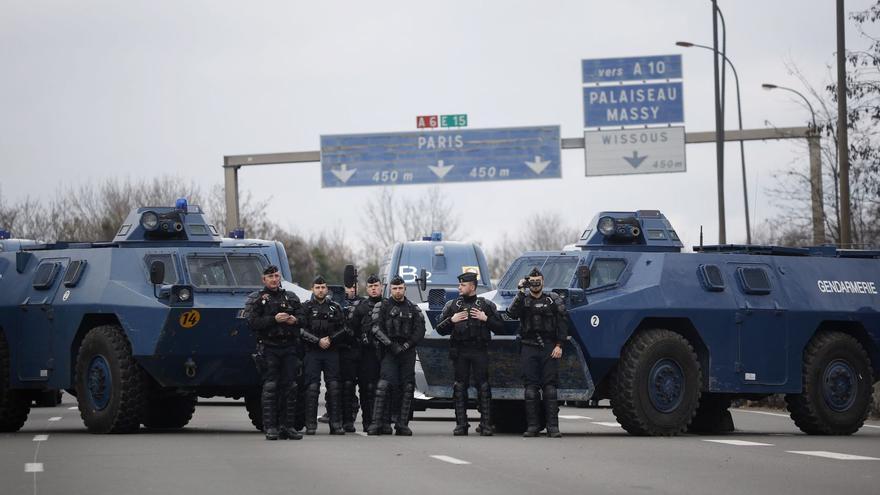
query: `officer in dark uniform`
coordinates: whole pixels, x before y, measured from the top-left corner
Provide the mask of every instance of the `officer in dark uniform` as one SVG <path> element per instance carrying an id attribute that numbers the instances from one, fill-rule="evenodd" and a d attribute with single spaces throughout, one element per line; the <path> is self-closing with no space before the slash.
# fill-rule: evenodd
<path id="1" fill-rule="evenodd" d="M 358 336 L 354 334 L 355 326 L 360 330 L 360 325 L 352 325 L 352 317 L 355 309 L 366 299 L 357 295 L 357 278 L 345 286 L 345 297 L 343 303 L 345 318 L 345 323 L 348 327 L 346 334 L 336 342 L 340 355 L 340 375 L 342 383 L 341 403 L 342 427 L 345 432 L 356 432 L 354 425 L 358 409 L 358 398 L 354 391 L 358 381 L 358 371 L 362 357 L 362 351 Z"/>
<path id="2" fill-rule="evenodd" d="M 318 276 L 313 281 L 311 298 L 303 304 L 302 338 L 306 349 L 304 368 L 306 388 L 306 435 L 315 435 L 317 428 L 317 411 L 321 375 L 323 371 L 327 395 L 326 405 L 328 411 L 331 434 L 343 434 L 340 411 L 339 358 L 336 342 L 345 337 L 344 313 L 341 307 L 328 297 L 328 289 L 324 277 Z"/>
<path id="3" fill-rule="evenodd" d="M 299 339 L 299 324 L 302 319 L 302 306 L 297 296 L 281 288 L 280 274 L 277 266 L 271 265 L 263 271 L 262 281 L 265 287 L 261 290 L 250 294 L 247 300 L 245 310 L 249 327 L 255 334 L 257 339 L 257 348 L 254 357 L 263 380 L 261 400 L 262 404 L 263 428 L 267 440 L 288 439 L 298 440 L 303 437 L 294 428 L 297 392 L 297 375 L 300 369 L 300 362 L 298 353 Z"/>
<path id="4" fill-rule="evenodd" d="M 391 387 L 400 385 L 401 395 L 401 404 L 396 426 L 396 435 L 411 436 L 412 432 L 408 425 L 413 404 L 415 385 L 415 376 L 416 346 L 425 334 L 424 318 L 420 309 L 405 297 L 405 282 L 400 276 L 396 276 L 389 281 L 391 297 L 376 304 L 373 310 L 373 320 L 372 333 L 381 346 L 383 354 L 380 367 L 380 378 L 377 386 L 375 404 L 373 412 L 373 421 L 368 430 L 368 435 L 378 435 L 384 432 L 385 410 L 391 403 Z"/>
<path id="5" fill-rule="evenodd" d="M 491 415 L 491 390 L 488 378 L 488 345 L 491 339 L 491 333 L 497 333 L 503 325 L 494 303 L 476 295 L 477 273 L 467 272 L 458 276 L 459 284 L 458 288 L 460 296 L 446 304 L 443 309 L 436 330 L 441 335 L 451 335 L 449 356 L 454 366 L 453 398 L 456 421 L 453 436 L 467 435 L 469 426 L 467 417 L 468 397 L 468 389 L 472 373 L 477 389 L 481 414 L 480 427 L 479 431 L 482 436 L 492 436 Z"/>
<path id="6" fill-rule="evenodd" d="M 359 359 L 356 371 L 362 418 L 363 431 L 367 431 L 373 419 L 372 415 L 380 367 L 378 353 L 375 340 L 371 331 L 372 325 L 372 312 L 374 307 L 382 301 L 382 285 L 378 276 L 373 274 L 366 280 L 367 298 L 349 307 L 348 318 L 348 326 L 352 334 L 353 348 L 357 350 Z M 352 406 L 352 410 L 356 410 L 356 406 Z"/>
<path id="7" fill-rule="evenodd" d="M 567 339 L 568 317 L 562 299 L 554 292 L 543 292 L 543 274 L 535 267 L 519 285 L 520 290 L 507 310 L 508 314 L 520 320 L 521 363 L 525 387 L 524 391 L 526 414 L 528 426 L 523 436 L 528 437 L 535 437 L 540 430 L 539 419 L 539 389 L 542 393 L 544 404 L 548 436 L 555 438 L 561 437 L 558 420 L 558 399 L 557 394 L 559 362 L 562 355 L 562 344 Z"/>

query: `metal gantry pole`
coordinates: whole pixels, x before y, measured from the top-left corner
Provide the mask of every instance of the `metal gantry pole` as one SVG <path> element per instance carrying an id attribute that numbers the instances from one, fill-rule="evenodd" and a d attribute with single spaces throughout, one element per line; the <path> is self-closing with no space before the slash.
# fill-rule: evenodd
<path id="1" fill-rule="evenodd" d="M 850 247 L 852 243 L 851 226 L 850 196 L 848 138 L 847 117 L 846 53 L 845 40 L 845 21 L 844 0 L 837 0 L 836 4 L 837 40 L 837 73 L 838 85 L 837 89 L 838 109 L 838 149 L 841 215 L 839 228 L 840 232 L 840 247 Z"/>
<path id="2" fill-rule="evenodd" d="M 717 0 L 712 0 L 713 34 L 713 55 L 715 96 L 716 148 L 717 181 L 719 244 L 723 245 L 726 244 L 726 226 L 724 202 L 724 117 L 721 102 L 719 74 L 718 29 L 717 4 Z"/>

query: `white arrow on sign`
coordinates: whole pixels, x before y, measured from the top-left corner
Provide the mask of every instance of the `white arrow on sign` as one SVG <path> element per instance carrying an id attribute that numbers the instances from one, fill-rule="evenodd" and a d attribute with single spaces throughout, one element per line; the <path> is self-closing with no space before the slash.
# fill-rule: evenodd
<path id="1" fill-rule="evenodd" d="M 331 169 L 331 173 L 339 180 L 344 183 L 345 183 L 356 173 L 357 169 L 348 169 L 347 164 L 342 163 L 340 166 L 339 170 Z"/>
<path id="2" fill-rule="evenodd" d="M 439 179 L 443 179 L 455 165 L 444 165 L 444 160 L 438 160 L 437 165 L 435 166 L 427 166 Z"/>
<path id="3" fill-rule="evenodd" d="M 549 161 L 542 161 L 540 156 L 535 156 L 534 161 L 530 162 L 524 162 L 533 172 L 539 175 L 548 167 L 551 162 Z"/>

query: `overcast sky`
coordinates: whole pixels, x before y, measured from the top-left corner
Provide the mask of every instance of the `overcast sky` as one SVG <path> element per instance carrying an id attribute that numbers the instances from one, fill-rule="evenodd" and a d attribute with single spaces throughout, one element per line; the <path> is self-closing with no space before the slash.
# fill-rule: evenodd
<path id="1" fill-rule="evenodd" d="M 223 181 L 223 155 L 318 150 L 321 134 L 415 131 L 415 115 L 467 113 L 470 128 L 546 125 L 561 125 L 562 137 L 583 137 L 581 59 L 683 53 L 685 124 L 688 132 L 714 130 L 711 52 L 673 46 L 678 39 L 711 45 L 711 4 L 709 0 L 521 1 L 250 1 L 64 1 L 0 0 L 0 188 L 8 201 L 40 196 L 61 186 L 112 177 L 138 179 L 167 173 L 198 181 L 206 188 Z M 562 179 L 442 186 L 462 218 L 465 235 L 490 247 L 532 207 L 557 212 L 572 226 L 582 228 L 598 210 L 659 209 L 666 214 L 688 247 L 697 243 L 700 224 L 709 243 L 717 241 L 715 150 L 712 144 L 687 145 L 687 173 L 585 178 L 583 150 L 563 150 Z M 834 0 L 721 0 L 728 27 L 728 53 L 741 78 L 744 127 L 799 126 L 809 121 L 808 111 L 791 94 L 760 89 L 762 81 L 802 88 L 785 65 L 794 62 L 817 87 L 825 84 L 835 59 Z M 321 189 L 319 163 L 243 168 L 240 188 L 259 199 L 271 197 L 270 218 L 305 234 L 344 227 L 352 244 L 361 240 L 363 226 L 355 209 L 380 191 L 372 187 Z M 791 142 L 750 142 L 745 145 L 753 226 L 775 213 L 766 193 L 773 172 L 794 162 L 807 169 L 806 149 Z M 727 145 L 726 199 L 728 242 L 744 242 L 745 230 L 738 145 Z M 728 128 L 736 128 L 733 78 L 728 85 Z M 428 186 L 398 186 L 396 193 L 408 196 L 424 194 Z M 847 11 L 865 9 L 871 2 L 848 0 Z M 856 30 L 848 23 L 849 47 L 860 46 Z"/>

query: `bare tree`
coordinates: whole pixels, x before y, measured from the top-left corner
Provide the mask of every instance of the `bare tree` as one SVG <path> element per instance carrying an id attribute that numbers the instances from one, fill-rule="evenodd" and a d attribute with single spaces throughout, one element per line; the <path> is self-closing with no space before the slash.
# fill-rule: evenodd
<path id="1" fill-rule="evenodd" d="M 362 223 L 365 230 L 365 245 L 370 247 L 362 254 L 367 262 L 375 262 L 379 254 L 388 250 L 394 243 L 418 238 L 436 231 L 443 232 L 447 239 L 456 239 L 462 234 L 459 218 L 453 212 L 451 203 L 441 192 L 439 185 L 428 190 L 427 194 L 416 199 L 405 199 L 395 196 L 392 188 L 385 188 L 366 205 L 362 219 Z"/>
<path id="2" fill-rule="evenodd" d="M 496 279 L 501 277 L 512 261 L 525 251 L 559 250 L 577 240 L 579 229 L 565 225 L 560 215 L 552 212 L 542 212 L 531 215 L 517 228 L 511 232 L 505 233 L 498 245 L 487 254 L 492 278 Z"/>

